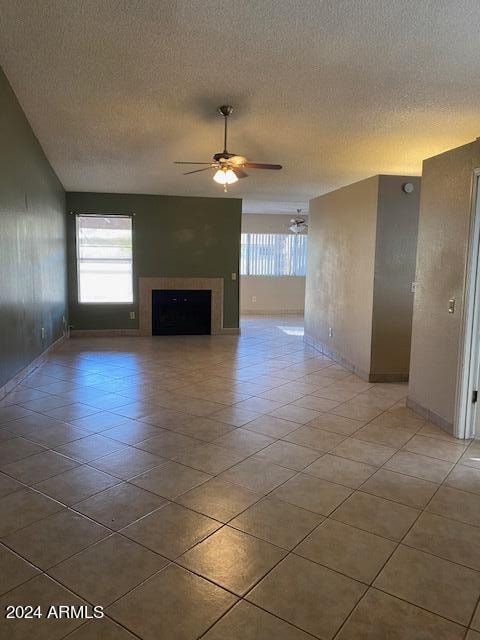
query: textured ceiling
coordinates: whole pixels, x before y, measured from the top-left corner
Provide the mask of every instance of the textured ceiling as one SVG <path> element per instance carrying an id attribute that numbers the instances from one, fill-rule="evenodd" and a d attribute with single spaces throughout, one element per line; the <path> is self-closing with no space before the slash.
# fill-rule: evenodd
<path id="1" fill-rule="evenodd" d="M 300 202 L 344 184 L 378 173 L 420 174 L 422 159 L 480 136 L 480 2 L 476 0 L 177 0 L 0 0 L 0 61 L 52 165 L 68 190 L 85 190 L 223 196 L 222 189 L 211 180 L 207 172 L 185 177 L 173 160 L 207 160 L 222 147 L 222 122 L 215 114 L 215 106 L 230 101 L 236 108 L 231 120 L 231 149 L 256 161 L 283 163 L 283 172 L 252 172 L 249 178 L 232 187 L 228 195 L 269 202 Z"/>

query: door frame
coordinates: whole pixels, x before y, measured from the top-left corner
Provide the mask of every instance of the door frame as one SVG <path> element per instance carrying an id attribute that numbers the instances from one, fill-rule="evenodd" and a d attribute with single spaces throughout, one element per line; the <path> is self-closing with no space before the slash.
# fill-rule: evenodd
<path id="1" fill-rule="evenodd" d="M 474 336 L 480 336 L 480 168 L 476 168 L 472 175 L 470 228 L 468 242 L 468 253 L 465 271 L 465 298 L 462 317 L 462 330 L 460 344 L 461 349 L 457 379 L 457 403 L 455 415 L 454 432 L 455 437 L 466 439 L 475 437 L 475 427 L 480 400 L 473 402 L 472 397 L 473 392 L 479 389 L 480 381 L 480 340 L 474 340 Z"/>

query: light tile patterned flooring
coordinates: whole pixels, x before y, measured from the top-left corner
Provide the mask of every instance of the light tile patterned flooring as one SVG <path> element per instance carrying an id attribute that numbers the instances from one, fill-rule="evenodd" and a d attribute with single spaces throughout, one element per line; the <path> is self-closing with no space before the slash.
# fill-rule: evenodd
<path id="1" fill-rule="evenodd" d="M 251 318 L 244 321 L 242 337 L 199 337 L 74 339 L 0 404 L 0 604 L 103 604 L 107 617 L 99 621 L 61 620 L 1 621 L 0 637 L 16 639 L 143 640 L 250 640 L 365 639 L 480 640 L 480 444 L 455 440 L 405 407 L 406 385 L 366 383 L 303 344 L 300 318 Z"/>

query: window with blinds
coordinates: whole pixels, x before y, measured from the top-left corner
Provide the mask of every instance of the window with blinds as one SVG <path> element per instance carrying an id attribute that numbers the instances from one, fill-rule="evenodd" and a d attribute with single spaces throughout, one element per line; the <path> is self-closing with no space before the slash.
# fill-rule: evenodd
<path id="1" fill-rule="evenodd" d="M 77 215 L 76 222 L 78 293 L 79 303 L 133 303 L 132 270 L 132 221 L 131 217 L 116 215 L 103 216 L 91 215 Z"/>
<path id="2" fill-rule="evenodd" d="M 241 252 L 240 271 L 241 275 L 264 276 L 306 276 L 306 261 L 307 235 L 278 234 L 241 233 Z"/>

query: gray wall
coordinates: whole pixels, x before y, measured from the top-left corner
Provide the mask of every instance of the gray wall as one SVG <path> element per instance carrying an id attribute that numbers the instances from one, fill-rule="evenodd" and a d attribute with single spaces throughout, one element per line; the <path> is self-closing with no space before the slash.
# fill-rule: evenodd
<path id="1" fill-rule="evenodd" d="M 86 193 L 67 193 L 67 199 L 69 299 L 70 323 L 74 329 L 138 329 L 138 278 L 162 276 L 181 277 L 224 277 L 224 327 L 238 327 L 239 315 L 239 279 L 231 280 L 231 274 L 239 271 L 239 252 L 241 217 L 241 200 L 228 198 L 201 198 L 151 195 Z M 78 304 L 75 231 L 75 216 L 69 212 L 79 213 L 120 214 L 133 213 L 133 245 L 134 303 L 130 305 Z M 130 320 L 129 313 L 135 311 L 136 319 Z"/>
<path id="2" fill-rule="evenodd" d="M 305 333 L 308 340 L 324 346 L 339 359 L 346 361 L 366 375 L 370 370 L 373 300 L 378 187 L 378 175 L 311 200 L 309 210 L 309 244 L 306 289 L 305 316 Z M 329 327 L 333 328 L 333 336 L 329 337 Z"/>
<path id="3" fill-rule="evenodd" d="M 62 187 L 46 158 L 4 74 L 0 68 L 0 310 L 0 388 L 40 354 L 54 341 L 62 335 L 66 298 L 65 213 L 65 195 Z M 42 326 L 45 330 L 45 339 L 41 334 Z"/>
<path id="4" fill-rule="evenodd" d="M 305 331 L 307 340 L 325 350 L 363 377 L 373 380 L 400 380 L 408 377 L 413 297 L 410 284 L 414 279 L 420 179 L 407 176 L 388 176 L 380 175 L 348 186 L 310 201 L 309 248 L 306 293 Z M 410 194 L 403 193 L 402 186 L 407 180 L 415 185 L 414 193 Z M 334 335 L 329 335 L 330 327 Z"/>
<path id="5" fill-rule="evenodd" d="M 407 176 L 394 176 L 380 175 L 379 180 L 373 310 L 371 374 L 402 374 L 407 377 L 409 369 L 413 305 L 414 296 L 411 291 L 411 285 L 415 278 L 418 220 L 421 179 Z M 408 195 L 401 189 L 404 182 L 411 182 L 414 186 L 414 192 Z"/>
<path id="6" fill-rule="evenodd" d="M 471 213 L 471 193 L 474 168 L 480 168 L 480 142 L 476 141 L 425 161 L 423 167 L 419 223 L 416 278 L 417 286 L 414 305 L 409 395 L 409 403 L 432 414 L 432 418 L 447 427 L 452 427 L 454 421 L 456 397 L 457 369 L 460 357 L 466 264 Z M 456 313 L 448 314 L 448 302 L 450 297 L 456 297 Z"/>
<path id="7" fill-rule="evenodd" d="M 303 314 L 305 299 L 305 277 L 241 276 L 240 285 L 240 307 L 241 313 L 250 314 L 275 314 L 292 313 Z M 277 214 L 242 214 L 242 233 L 275 233 L 286 234 L 291 233 L 288 228 L 289 222 L 293 215 Z M 256 303 L 251 299 L 256 297 Z M 304 216 L 308 221 L 308 216 Z"/>

